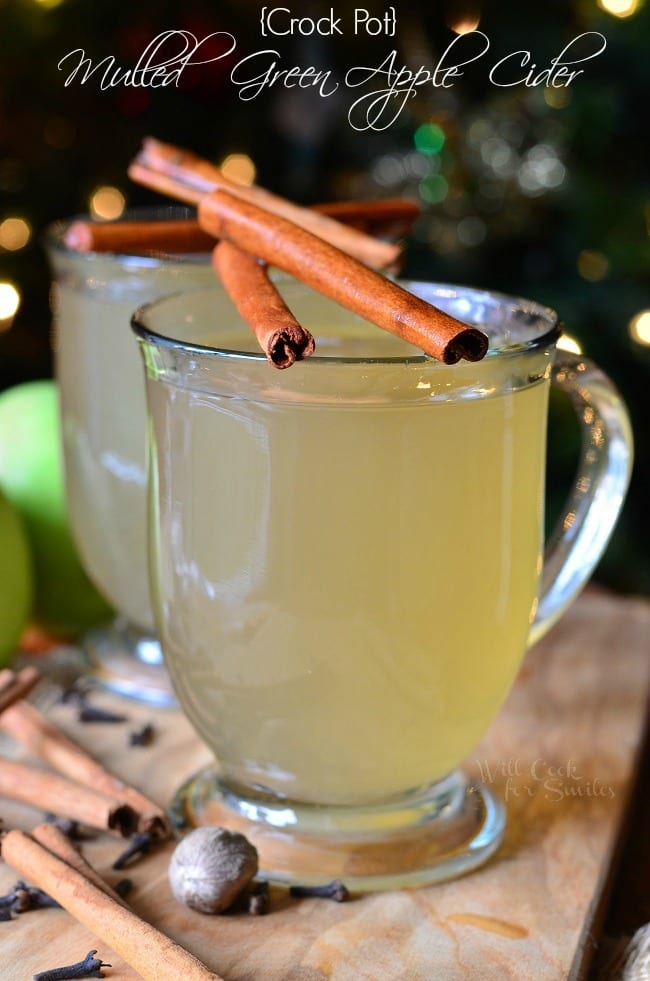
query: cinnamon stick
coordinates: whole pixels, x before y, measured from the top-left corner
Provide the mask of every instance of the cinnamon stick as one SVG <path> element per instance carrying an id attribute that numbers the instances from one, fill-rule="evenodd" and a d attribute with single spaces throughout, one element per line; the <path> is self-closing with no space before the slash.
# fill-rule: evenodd
<path id="1" fill-rule="evenodd" d="M 131 835 L 137 824 L 137 815 L 129 805 L 106 795 L 79 785 L 61 776 L 16 762 L 0 758 L 0 795 L 32 806 L 41 810 L 51 811 L 98 829 L 112 831 L 124 837 Z"/>
<path id="2" fill-rule="evenodd" d="M 10 669 L 3 669 L 0 673 L 0 714 L 7 708 L 16 702 L 24 698 L 40 681 L 41 675 L 37 668 L 28 665 L 17 673 Z"/>
<path id="3" fill-rule="evenodd" d="M 187 202 L 197 205 L 205 194 L 215 190 L 223 190 L 242 200 L 256 204 L 274 214 L 280 215 L 327 241 L 366 264 L 376 268 L 393 269 L 401 258 L 401 246 L 379 240 L 322 213 L 295 204 L 256 185 L 244 186 L 228 179 L 217 166 L 189 151 L 147 137 L 143 142 L 142 150 L 129 170 L 129 176 L 135 181 Z"/>
<path id="4" fill-rule="evenodd" d="M 270 280 L 265 267 L 254 258 L 227 241 L 220 241 L 213 251 L 213 263 L 226 289 L 233 300 L 242 318 L 249 324 L 268 359 L 276 367 L 282 369 L 290 367 L 295 361 L 304 359 L 314 352 L 315 344 L 312 335 L 299 324 Z"/>
<path id="5" fill-rule="evenodd" d="M 129 908 L 123 899 L 101 876 L 86 860 L 74 843 L 56 825 L 49 823 L 41 823 L 31 831 L 31 837 L 71 867 L 75 869 L 91 882 L 123 907 Z"/>
<path id="6" fill-rule="evenodd" d="M 137 830 L 149 832 L 159 839 L 167 838 L 172 832 L 164 810 L 138 791 L 123 782 L 106 770 L 95 760 L 49 721 L 33 706 L 23 701 L 8 708 L 0 717 L 0 727 L 6 731 L 54 769 L 87 787 L 128 804 L 138 815 Z"/>
<path id="7" fill-rule="evenodd" d="M 209 252 L 214 248 L 215 238 L 201 229 L 198 221 L 191 219 L 178 220 L 94 222 L 81 220 L 71 223 L 63 235 L 64 244 L 72 250 L 84 252 L 149 253 L 179 254 Z M 374 234 L 405 234 L 421 212 L 417 202 L 399 198 L 374 200 L 330 202 L 311 206 L 313 210 L 334 217 L 338 220 Z"/>
<path id="8" fill-rule="evenodd" d="M 76 919 L 115 951 L 147 981 L 224 981 L 220 976 L 211 971 L 193 955 L 135 914 L 132 910 L 119 904 L 77 870 L 21 831 L 11 830 L 2 836 L 1 849 L 3 859 L 18 872 L 31 880 L 55 899 Z"/>
<path id="9" fill-rule="evenodd" d="M 472 361 L 480 360 L 487 351 L 488 339 L 482 332 L 459 321 L 397 285 L 318 237 L 279 216 L 263 210 L 224 191 L 217 191 L 203 197 L 199 205 L 199 223 L 218 238 L 227 239 L 246 251 L 284 270 L 353 312 L 385 329 L 447 364 L 454 364 L 462 358 Z"/>
<path id="10" fill-rule="evenodd" d="M 135 254 L 146 251 L 168 254 L 198 253 L 211 251 L 215 244 L 214 238 L 202 230 L 196 220 L 187 220 L 93 222 L 80 220 L 71 223 L 64 233 L 63 239 L 66 246 L 70 249 L 82 252 L 105 252 Z"/>
<path id="11" fill-rule="evenodd" d="M 421 210 L 419 203 L 413 199 L 393 198 L 389 199 L 349 200 L 312 205 L 313 209 L 344 223 L 353 225 L 373 235 L 406 234 L 420 214 Z"/>

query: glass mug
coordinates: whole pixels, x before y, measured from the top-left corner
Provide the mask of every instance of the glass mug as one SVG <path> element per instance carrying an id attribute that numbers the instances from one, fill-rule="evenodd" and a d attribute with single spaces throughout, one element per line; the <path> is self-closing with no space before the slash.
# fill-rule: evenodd
<path id="1" fill-rule="evenodd" d="M 172 695 L 155 634 L 148 586 L 146 532 L 146 409 L 140 357 L 128 325 L 134 307 L 180 289 L 187 291 L 214 285 L 214 274 L 207 256 L 152 257 L 73 251 L 65 247 L 63 237 L 69 222 L 61 222 L 51 228 L 46 244 L 54 275 L 56 376 L 60 387 L 66 494 L 72 531 L 86 571 L 118 614 L 113 624 L 89 632 L 82 640 L 96 680 L 118 692 L 158 704 L 170 703 Z M 125 221 L 187 217 L 187 208 L 138 209 L 124 214 Z"/>
<path id="2" fill-rule="evenodd" d="M 325 882 L 338 876 L 357 889 L 420 884 L 448 878 L 482 863 L 498 846 L 504 827 L 503 809 L 484 785 L 472 786 L 457 768 L 485 733 L 510 690 L 526 647 L 540 637 L 571 603 L 602 553 L 622 504 L 630 473 L 631 437 L 625 409 L 610 381 L 587 359 L 554 351 L 560 331 L 555 313 L 533 303 L 478 290 L 407 282 L 406 287 L 468 323 L 479 325 L 491 336 L 486 360 L 446 367 L 293 281 L 281 285 L 287 304 L 317 338 L 316 355 L 284 372 L 272 370 L 221 288 L 170 297 L 137 310 L 132 323 L 144 356 L 149 420 L 150 545 L 153 607 L 168 669 L 181 706 L 219 761 L 181 787 L 172 810 L 179 824 L 218 823 L 244 830 L 260 850 L 265 874 L 275 880 Z M 548 391 L 551 380 L 568 392 L 578 412 L 584 436 L 582 459 L 566 513 L 542 563 L 543 502 Z"/>

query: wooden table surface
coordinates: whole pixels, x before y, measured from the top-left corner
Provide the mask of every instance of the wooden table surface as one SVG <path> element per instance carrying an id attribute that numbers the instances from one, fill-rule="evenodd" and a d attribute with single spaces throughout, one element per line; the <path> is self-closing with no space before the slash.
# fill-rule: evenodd
<path id="1" fill-rule="evenodd" d="M 357 981 L 493 979 L 552 980 L 583 977 L 597 939 L 605 889 L 631 790 L 642 738 L 650 680 L 650 603 L 593 591 L 584 595 L 551 634 L 527 656 L 516 684 L 500 716 L 466 765 L 505 799 L 508 816 L 507 838 L 498 854 L 483 869 L 455 882 L 422 889 L 362 896 L 340 905 L 322 900 L 292 900 L 283 889 L 272 888 L 270 914 L 256 919 L 240 912 L 211 918 L 182 908 L 172 897 L 165 877 L 171 845 L 144 858 L 125 874 L 109 871 L 121 843 L 105 835 L 83 847 L 86 855 L 113 882 L 127 873 L 135 884 L 129 900 L 136 912 L 186 946 L 227 981 Z M 129 712 L 127 725 L 78 725 L 71 706 L 51 703 L 47 714 L 119 774 L 165 804 L 180 780 L 209 759 L 209 754 L 179 712 L 154 711 L 101 693 L 96 703 Z M 38 971 L 79 960 L 93 947 L 112 965 L 105 976 L 116 981 L 139 977 L 120 958 L 60 909 L 29 912 L 9 923 L 0 923 L 0 981 L 25 981 Z M 0 799 L 5 826 L 32 827 L 42 815 Z M 128 732 L 146 720 L 154 720 L 158 736 L 150 748 L 127 749 Z M 0 892 L 5 892 L 17 878 L 11 869 L 0 865 Z M 24 754 L 3 736 L 0 751 L 17 759 Z"/>

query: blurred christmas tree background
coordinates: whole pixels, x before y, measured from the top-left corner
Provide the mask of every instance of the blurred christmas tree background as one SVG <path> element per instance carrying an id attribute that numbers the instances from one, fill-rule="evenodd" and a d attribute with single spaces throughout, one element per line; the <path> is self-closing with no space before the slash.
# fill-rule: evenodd
<path id="1" fill-rule="evenodd" d="M 425 278 L 478 285 L 529 297 L 557 308 L 573 343 L 607 370 L 629 403 L 638 446 L 632 491 L 614 538 L 597 574 L 600 581 L 621 590 L 649 592 L 647 501 L 650 480 L 646 424 L 650 330 L 650 196 L 647 145 L 650 56 L 650 7 L 641 0 L 550 0 L 531 2 L 397 4 L 397 37 L 260 37 L 260 3 L 229 0 L 141 0 L 135 5 L 103 0 L 0 0 L 0 389 L 25 379 L 51 375 L 49 273 L 38 236 L 51 219 L 90 210 L 97 218 L 117 217 L 125 207 L 153 202 L 153 195 L 128 183 L 126 167 L 146 132 L 183 145 L 225 165 L 232 176 L 258 182 L 301 201 L 400 195 L 419 197 L 425 210 L 409 242 L 407 273 Z M 377 65 L 395 46 L 399 64 L 433 66 L 453 38 L 477 27 L 490 38 L 489 66 L 512 51 L 530 50 L 540 70 L 581 32 L 602 32 L 608 47 L 569 88 L 496 87 L 488 82 L 485 61 L 472 65 L 450 90 L 423 85 L 392 126 L 382 132 L 354 132 L 346 119 L 350 93 L 323 100 L 311 89 L 274 87 L 248 103 L 239 100 L 228 75 L 235 60 L 265 47 L 280 51 L 282 65 L 316 65 L 343 73 L 353 65 Z M 76 47 L 98 61 L 111 53 L 121 65 L 132 66 L 150 40 L 167 29 L 185 29 L 200 37 L 226 30 L 237 38 L 236 57 L 188 70 L 177 88 L 116 87 L 101 93 L 97 82 L 66 87 L 57 62 Z M 553 399 L 549 453 L 549 524 L 557 513 L 576 464 L 577 430 L 569 405 Z M 327 16 L 329 5 L 301 2 L 293 11 L 301 16 Z M 352 4 L 334 3 L 335 14 L 348 17 Z M 384 14 L 384 3 L 363 4 L 373 14 Z"/>

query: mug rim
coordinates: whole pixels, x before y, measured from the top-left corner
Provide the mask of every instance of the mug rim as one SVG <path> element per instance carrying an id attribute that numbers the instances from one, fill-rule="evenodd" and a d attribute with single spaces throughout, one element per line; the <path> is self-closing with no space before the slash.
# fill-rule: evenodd
<path id="1" fill-rule="evenodd" d="M 539 303 L 496 291 L 475 287 L 409 278 L 397 280 L 406 289 L 412 286 L 425 287 L 438 295 L 461 294 L 488 297 L 508 305 L 530 310 L 542 321 L 546 319 L 547 329 L 532 339 L 520 341 L 510 347 L 494 348 L 490 347 L 483 361 L 507 357 L 517 357 L 548 348 L 555 344 L 563 332 L 563 324 L 554 310 Z M 214 286 L 190 292 L 181 290 L 155 299 L 138 307 L 130 318 L 131 328 L 138 340 L 156 347 L 195 355 L 257 363 L 268 363 L 263 351 L 245 351 L 185 341 L 153 329 L 146 323 L 146 319 L 161 306 L 169 303 L 184 295 L 194 297 L 214 292 L 223 294 L 223 287 L 216 281 Z M 448 367 L 424 352 L 400 356 L 337 356 L 330 354 L 318 354 L 318 346 L 315 353 L 300 363 L 308 367 L 327 364 L 431 365 L 444 369 Z M 308 286 L 298 280 L 286 280 L 291 284 L 310 290 Z M 454 368 L 469 367 L 470 363 L 461 361 Z M 471 363 L 474 368 L 480 368 L 480 361 Z"/>

